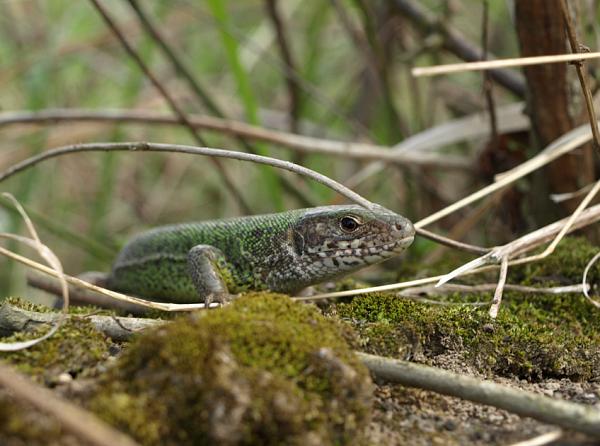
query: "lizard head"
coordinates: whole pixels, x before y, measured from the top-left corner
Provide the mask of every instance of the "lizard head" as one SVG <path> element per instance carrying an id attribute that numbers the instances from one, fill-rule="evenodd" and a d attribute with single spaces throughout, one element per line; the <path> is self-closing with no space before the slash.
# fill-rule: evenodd
<path id="1" fill-rule="evenodd" d="M 310 259 L 316 269 L 325 274 L 340 272 L 348 272 L 382 261 L 399 254 L 412 243 L 415 232 L 413 225 L 408 219 L 379 206 L 370 210 L 356 205 L 318 207 L 314 212 L 307 210 L 292 228 L 293 243 L 297 255 Z"/>

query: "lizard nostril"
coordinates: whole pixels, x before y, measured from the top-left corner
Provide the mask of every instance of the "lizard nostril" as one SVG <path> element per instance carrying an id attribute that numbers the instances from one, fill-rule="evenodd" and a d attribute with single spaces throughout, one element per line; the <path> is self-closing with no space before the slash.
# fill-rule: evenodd
<path id="1" fill-rule="evenodd" d="M 410 236 L 414 235 L 414 228 L 411 222 L 407 220 L 405 221 L 399 221 L 393 224 L 392 226 L 394 230 L 399 232 L 405 236 Z"/>

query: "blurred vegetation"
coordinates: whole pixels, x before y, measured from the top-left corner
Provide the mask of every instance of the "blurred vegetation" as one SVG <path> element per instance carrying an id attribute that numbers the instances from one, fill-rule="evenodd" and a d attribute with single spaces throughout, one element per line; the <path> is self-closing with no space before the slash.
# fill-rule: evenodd
<path id="1" fill-rule="evenodd" d="M 358 142 L 365 141 L 392 146 L 407 137 L 449 119 L 485 109 L 481 74 L 466 73 L 445 77 L 415 80 L 409 73 L 412 66 L 455 62 L 460 59 L 444 49 L 442 34 L 417 26 L 399 7 L 400 1 L 335 0 L 235 1 L 146 0 L 137 3 L 185 64 L 208 99 L 199 97 L 169 61 L 157 42 L 145 31 L 129 1 L 105 0 L 104 4 L 140 55 L 186 112 L 229 117 L 258 125 L 326 138 Z M 89 269 L 107 270 L 113 253 L 133 233 L 157 224 L 232 216 L 241 213 L 212 164 L 205 158 L 176 155 L 114 154 L 74 155 L 51 161 L 8 180 L 1 189 L 12 192 L 31 212 L 43 238 L 56 252 L 70 274 Z M 170 112 L 164 100 L 124 51 L 90 2 L 70 2 L 63 0 L 25 0 L 0 3 L 0 109 L 5 110 L 39 110 L 47 108 L 124 108 Z M 393 166 L 364 182 L 357 192 L 415 220 L 459 198 L 488 180 L 483 172 L 459 173 L 440 169 Z M 61 123 L 42 126 L 0 126 L 0 165 L 4 168 L 41 150 L 77 142 L 135 140 L 195 144 L 185 128 L 135 124 Z M 280 175 L 312 202 L 321 205 L 337 202 L 331 191 L 293 176 L 236 161 L 222 161 L 255 214 L 302 206 L 296 195 L 283 186 Z M 199 131 L 209 146 L 254 151 L 298 162 L 343 182 L 367 163 L 321 155 L 299 155 L 273 144 L 246 141 L 215 132 Z M 483 4 L 480 0 L 444 1 L 429 0 L 416 3 L 460 32 L 475 45 L 481 45 Z M 505 2 L 490 1 L 489 5 L 488 48 L 496 57 L 511 57 L 520 53 L 512 16 Z M 474 231 L 473 241 L 494 242 L 500 232 L 509 237 L 514 226 L 491 213 L 480 221 L 487 231 Z M 2 260 L 0 295 L 17 291 L 24 282 L 19 269 Z M 0 211 L 0 230 L 22 231 L 20 218 L 13 211 Z M 482 142 L 446 147 L 444 151 L 474 156 Z M 496 106 L 520 99 L 505 88 L 495 87 Z M 427 254 L 432 244 L 417 245 L 412 256 Z M 445 221 L 447 229 L 460 220 L 460 214 Z M 586 36 L 595 36 L 595 26 L 585 27 Z"/>

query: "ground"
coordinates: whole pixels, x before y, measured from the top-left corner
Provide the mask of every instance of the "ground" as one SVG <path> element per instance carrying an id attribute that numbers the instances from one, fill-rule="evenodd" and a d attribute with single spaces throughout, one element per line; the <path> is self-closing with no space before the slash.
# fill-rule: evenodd
<path id="1" fill-rule="evenodd" d="M 496 321 L 490 321 L 486 307 L 471 304 L 490 300 L 490 294 L 444 296 L 442 305 L 406 300 L 389 293 L 368 295 L 317 307 L 294 302 L 282 296 L 258 294 L 245 297 L 221 312 L 175 320 L 170 327 L 162 328 L 121 346 L 109 341 L 82 320 L 71 323 L 58 336 L 28 352 L 8 355 L 5 359 L 73 401 L 86 402 L 86 406 L 148 445 L 166 441 L 199 442 L 218 439 L 224 444 L 263 444 L 265 438 L 287 435 L 296 442 L 332 444 L 455 444 L 506 445 L 549 431 L 555 428 L 499 410 L 426 391 L 381 383 L 372 388 L 360 364 L 352 358 L 351 349 L 414 361 L 560 398 L 600 407 L 600 311 L 579 295 L 508 292 Z M 597 249 L 580 238 L 568 239 L 550 260 L 511 271 L 509 282 L 544 286 L 579 283 L 584 266 Z M 53 431 L 60 439 L 61 431 L 41 414 L 32 423 L 29 410 L 15 412 L 6 394 L 0 394 L 0 410 L 7 414 L 2 432 L 8 436 L 2 444 L 36 444 L 22 432 L 42 432 L 45 438 Z M 164 424 L 153 401 L 158 394 L 164 401 L 169 387 L 187 389 L 169 400 L 168 423 Z M 594 443 L 585 437 L 569 434 L 560 444 L 584 445 Z M 200 426 L 213 428 L 180 434 L 181 426 L 189 426 L 192 419 L 204 419 Z M 219 409 L 226 409 L 228 424 L 209 417 Z M 591 270 L 590 284 L 598 280 L 600 269 Z M 452 265 L 437 266 L 447 271 Z M 69 438 L 56 444 L 70 444 Z"/>

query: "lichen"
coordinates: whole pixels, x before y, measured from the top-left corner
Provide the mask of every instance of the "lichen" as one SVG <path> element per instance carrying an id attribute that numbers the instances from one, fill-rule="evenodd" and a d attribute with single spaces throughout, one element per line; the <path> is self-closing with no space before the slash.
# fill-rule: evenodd
<path id="1" fill-rule="evenodd" d="M 294 302 L 287 297 L 263 293 L 240 297 L 226 308 L 179 318 L 166 326 L 146 332 L 134 341 L 111 369 L 99 387 L 90 407 L 108 422 L 128 432 L 145 445 L 170 444 L 339 444 L 359 441 L 370 416 L 372 387 L 366 369 L 354 356 L 344 339 L 343 330 L 338 323 L 322 316 L 314 306 Z"/>

